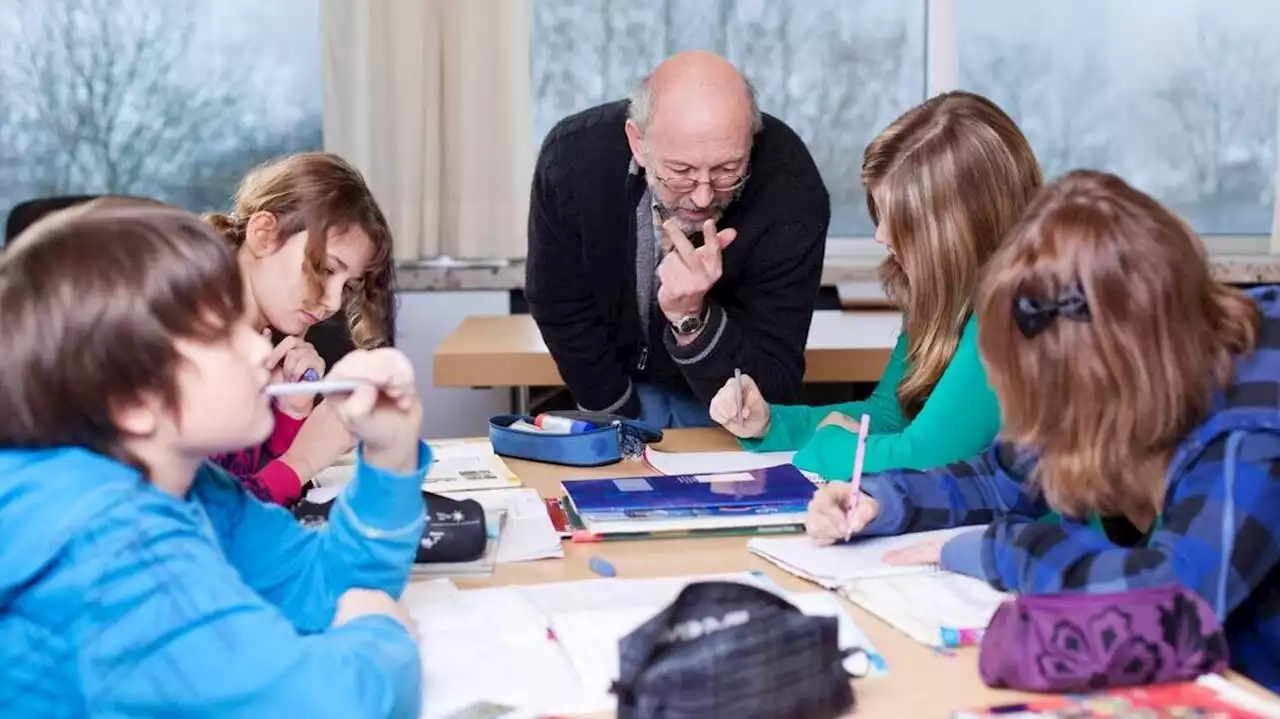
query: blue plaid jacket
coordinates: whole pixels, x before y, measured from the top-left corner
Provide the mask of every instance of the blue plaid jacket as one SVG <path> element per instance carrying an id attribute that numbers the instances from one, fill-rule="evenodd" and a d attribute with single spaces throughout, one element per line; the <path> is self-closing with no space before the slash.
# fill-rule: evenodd
<path id="1" fill-rule="evenodd" d="M 1238 360 L 1232 384 L 1217 393 L 1210 416 L 1177 448 L 1169 469 L 1169 485 L 1159 525 L 1137 546 L 1120 546 L 1084 521 L 1065 518 L 1058 524 L 1036 521 L 1050 511 L 1044 500 L 1024 484 L 1037 460 L 1028 450 L 999 442 L 973 460 L 926 471 L 896 470 L 864 478 L 861 489 L 879 501 L 880 513 L 864 534 L 895 534 L 986 523 L 989 527 L 956 537 L 943 548 L 943 566 L 980 577 L 998 589 L 1026 593 L 1088 592 L 1105 593 L 1179 583 L 1202 595 L 1223 615 L 1234 668 L 1275 691 L 1280 691 L 1280 285 L 1251 291 L 1264 314 L 1257 352 Z M 1224 556 L 1225 546 L 1231 546 L 1229 563 Z"/>

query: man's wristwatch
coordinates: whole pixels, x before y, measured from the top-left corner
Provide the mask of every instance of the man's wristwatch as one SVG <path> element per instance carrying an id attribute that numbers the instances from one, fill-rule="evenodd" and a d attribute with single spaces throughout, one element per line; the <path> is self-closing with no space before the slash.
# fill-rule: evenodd
<path id="1" fill-rule="evenodd" d="M 687 336 L 698 333 L 705 325 L 706 321 L 706 310 L 701 312 L 681 317 L 675 321 L 671 322 L 672 329 L 676 335 Z"/>

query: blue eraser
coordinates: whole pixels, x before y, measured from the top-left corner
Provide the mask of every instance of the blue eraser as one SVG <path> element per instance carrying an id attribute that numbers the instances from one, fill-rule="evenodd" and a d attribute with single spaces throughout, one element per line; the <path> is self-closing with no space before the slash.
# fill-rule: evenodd
<path id="1" fill-rule="evenodd" d="M 309 368 L 303 373 L 301 379 L 304 381 L 318 381 L 320 378 L 319 374 L 313 369 Z"/>
<path id="2" fill-rule="evenodd" d="M 589 569 L 595 573 L 605 577 L 616 577 L 616 571 L 612 564 L 605 560 L 596 556 L 592 556 L 588 563 Z"/>

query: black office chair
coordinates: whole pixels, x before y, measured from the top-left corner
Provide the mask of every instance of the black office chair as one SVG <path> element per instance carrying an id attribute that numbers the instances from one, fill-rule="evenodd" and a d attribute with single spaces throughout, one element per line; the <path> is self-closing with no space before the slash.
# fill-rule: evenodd
<path id="1" fill-rule="evenodd" d="M 48 214 L 96 199 L 107 195 L 68 195 L 33 199 L 19 204 L 11 210 L 6 221 L 5 242 L 10 242 L 27 228 Z M 340 314 L 316 326 L 307 333 L 307 338 L 315 347 L 329 367 L 354 348 L 344 317 Z M 394 329 L 394 319 L 395 301 L 394 296 L 390 299 L 387 311 Z"/>

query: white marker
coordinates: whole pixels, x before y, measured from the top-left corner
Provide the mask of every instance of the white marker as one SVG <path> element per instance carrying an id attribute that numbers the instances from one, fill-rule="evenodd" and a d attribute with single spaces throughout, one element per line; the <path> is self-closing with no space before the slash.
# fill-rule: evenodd
<path id="1" fill-rule="evenodd" d="M 350 393 L 362 387 L 365 383 L 352 380 L 320 380 L 268 385 L 264 391 L 267 396 L 275 397 L 309 395 L 322 395 Z"/>

